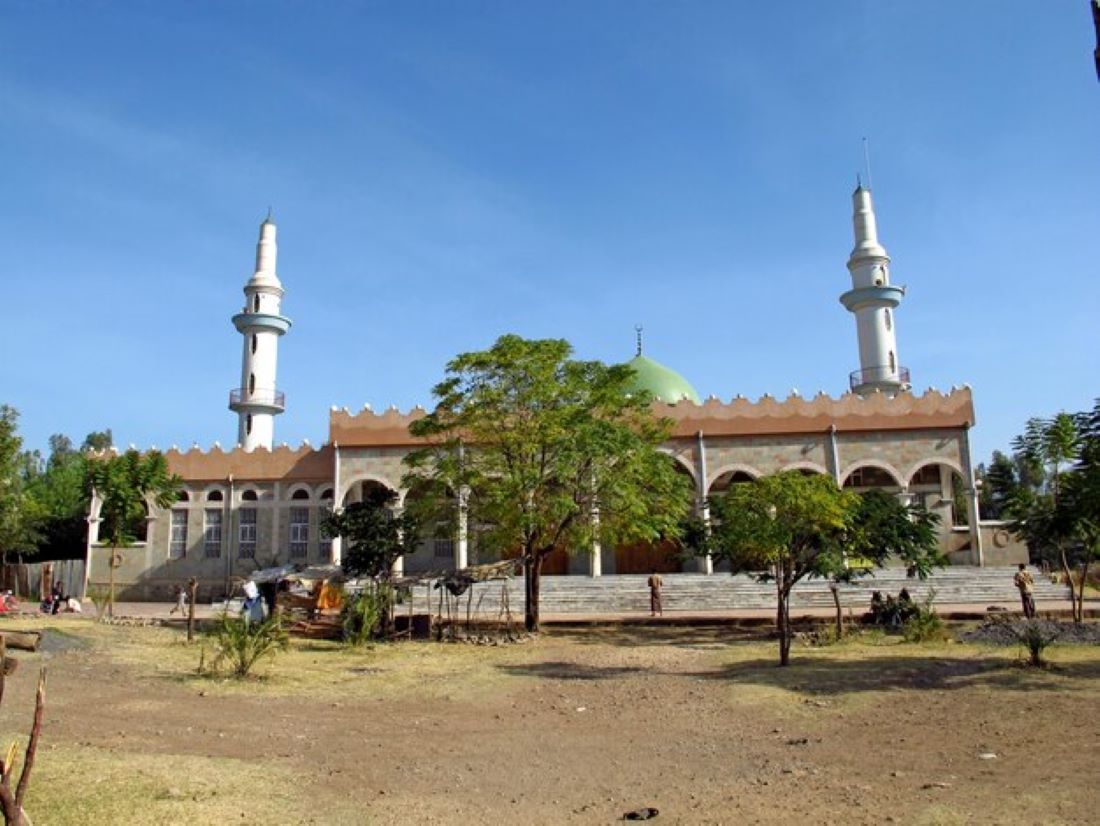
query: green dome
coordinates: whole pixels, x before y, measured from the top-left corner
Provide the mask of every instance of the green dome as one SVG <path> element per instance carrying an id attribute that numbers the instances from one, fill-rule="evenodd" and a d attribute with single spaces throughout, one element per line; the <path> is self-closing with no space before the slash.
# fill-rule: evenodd
<path id="1" fill-rule="evenodd" d="M 630 389 L 634 391 L 646 390 L 657 400 L 672 403 L 686 400 L 700 405 L 701 399 L 689 382 L 676 372 L 643 355 L 639 354 L 626 364 L 636 372 L 631 382 Z"/>

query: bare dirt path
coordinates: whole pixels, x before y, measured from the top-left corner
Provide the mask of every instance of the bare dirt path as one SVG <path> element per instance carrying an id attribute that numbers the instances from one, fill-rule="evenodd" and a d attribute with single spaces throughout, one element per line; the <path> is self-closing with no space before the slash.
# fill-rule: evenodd
<path id="1" fill-rule="evenodd" d="M 50 655 L 49 712 L 34 797 L 39 823 L 216 823 L 261 817 L 283 823 L 609 823 L 641 805 L 660 809 L 659 823 L 1095 823 L 1100 649 L 1069 645 L 1052 653 L 1058 668 L 1038 674 L 1015 665 L 1016 651 L 969 646 L 855 645 L 797 649 L 793 667 L 778 669 L 773 643 L 737 640 L 731 629 L 651 628 L 557 630 L 528 645 L 487 648 L 413 643 L 351 656 L 329 645 L 305 644 L 276 661 L 264 681 L 244 686 L 188 676 L 197 654 L 164 629 L 65 628 L 84 643 Z M 37 656 L 27 656 L 8 686 L 0 726 L 9 735 L 26 729 Z"/>

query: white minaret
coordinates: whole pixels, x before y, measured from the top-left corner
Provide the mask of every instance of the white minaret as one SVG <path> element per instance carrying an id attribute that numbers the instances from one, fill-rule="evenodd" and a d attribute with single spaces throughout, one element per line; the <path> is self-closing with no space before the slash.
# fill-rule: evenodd
<path id="1" fill-rule="evenodd" d="M 864 394 L 876 390 L 892 393 L 908 389 L 910 385 L 908 369 L 900 366 L 897 350 L 894 311 L 904 296 L 905 288 L 890 285 L 889 257 L 878 241 L 876 221 L 870 191 L 859 184 L 853 194 L 855 245 L 847 264 L 851 275 L 853 288 L 840 297 L 841 303 L 856 316 L 857 332 L 860 355 L 860 369 L 850 374 L 850 387 L 855 393 Z"/>
<path id="2" fill-rule="evenodd" d="M 238 444 L 249 452 L 260 446 L 272 449 L 274 417 L 285 410 L 284 394 L 276 388 L 277 355 L 279 338 L 290 329 L 291 321 L 279 312 L 284 291 L 276 273 L 277 246 L 276 241 L 276 227 L 270 212 L 262 224 L 257 248 L 255 272 L 244 288 L 246 302 L 243 311 L 232 318 L 233 324 L 244 337 L 240 386 L 231 391 L 229 407 L 239 415 Z"/>

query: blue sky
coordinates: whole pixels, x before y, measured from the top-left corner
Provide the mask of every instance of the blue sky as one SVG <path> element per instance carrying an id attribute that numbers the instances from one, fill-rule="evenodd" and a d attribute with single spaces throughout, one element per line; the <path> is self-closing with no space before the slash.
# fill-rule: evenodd
<path id="1" fill-rule="evenodd" d="M 0 3 L 0 276 L 4 311 L 0 334 L 0 401 L 17 406 L 26 443 L 44 449 L 49 435 L 112 427 L 119 445 L 232 444 L 237 428 L 226 397 L 239 378 L 240 340 L 230 322 L 251 271 L 258 225 L 270 204 L 279 223 L 284 310 L 295 322 L 280 348 L 279 382 L 289 406 L 276 425 L 276 441 L 325 440 L 329 406 L 426 406 L 450 356 L 487 346 L 502 332 L 568 338 L 582 357 L 615 361 L 632 356 L 635 323 L 644 324 L 647 354 L 681 371 L 704 396 L 842 392 L 858 362 L 854 321 L 836 299 L 850 285 L 845 263 L 852 244 L 849 199 L 868 136 L 881 238 L 893 258 L 893 279 L 909 288 L 896 317 L 901 362 L 911 368 L 916 390 L 971 383 L 976 401 L 975 460 L 1007 445 L 1029 416 L 1085 408 L 1100 394 L 1097 241 L 1100 237 L 1100 90 L 1092 66 L 1093 33 L 1086 0 L 930 2 L 504 2 L 8 2 Z"/>

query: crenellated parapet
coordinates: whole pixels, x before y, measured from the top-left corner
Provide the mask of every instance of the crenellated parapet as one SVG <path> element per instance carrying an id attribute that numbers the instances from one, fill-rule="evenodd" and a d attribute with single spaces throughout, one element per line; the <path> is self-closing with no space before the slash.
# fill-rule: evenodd
<path id="1" fill-rule="evenodd" d="M 196 446 L 184 451 L 174 447 L 164 452 L 170 470 L 186 480 L 225 480 L 230 477 L 255 481 L 270 480 L 317 480 L 332 479 L 334 472 L 334 448 L 327 444 L 315 449 L 307 441 L 294 449 L 285 443 L 271 450 L 263 446 L 247 451 L 239 446 L 225 451 L 217 442 L 206 452 Z"/>
<path id="2" fill-rule="evenodd" d="M 835 427 L 836 431 L 905 430 L 970 427 L 975 421 L 972 395 L 969 387 L 961 387 L 945 393 L 932 389 L 919 396 L 907 391 L 894 394 L 875 392 L 862 396 L 850 392 L 836 398 L 821 393 L 810 399 L 793 393 L 783 400 L 766 395 L 755 401 L 740 396 L 727 402 L 713 397 L 698 405 L 685 402 L 653 405 L 656 413 L 674 421 L 673 435 L 679 437 L 693 436 L 701 431 L 707 436 L 760 435 L 823 432 Z"/>
<path id="3" fill-rule="evenodd" d="M 366 404 L 360 411 L 352 413 L 347 407 L 331 407 L 329 421 L 329 442 L 344 447 L 382 447 L 415 445 L 420 442 L 409 433 L 409 425 L 428 414 L 425 409 L 418 406 L 407 412 L 402 412 L 392 406 L 379 414 Z"/>

